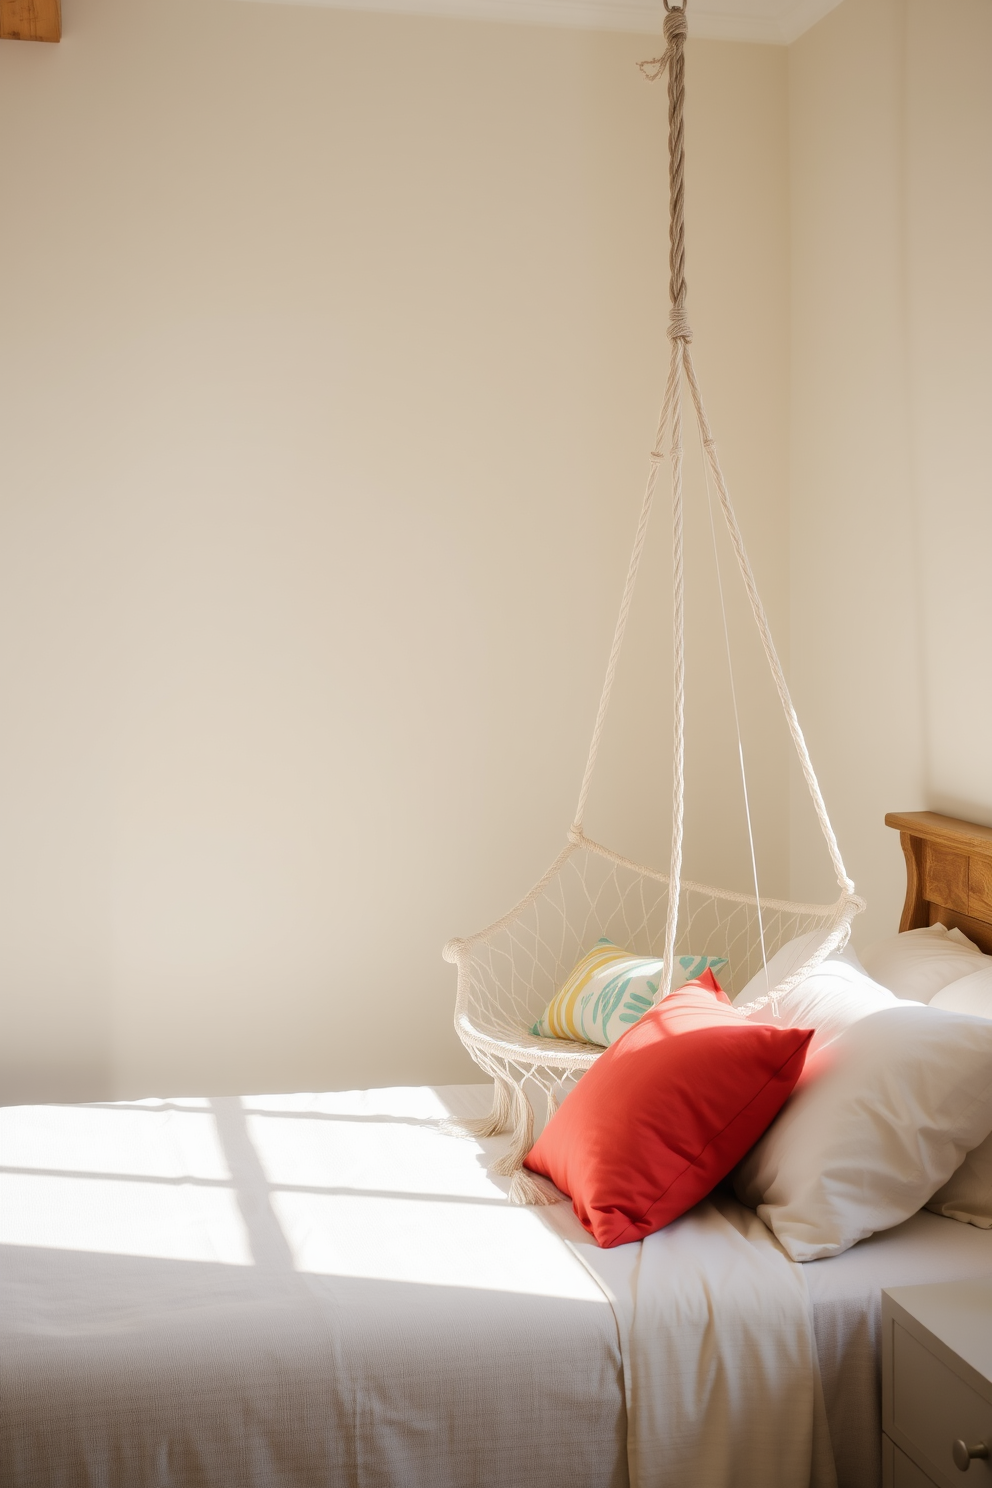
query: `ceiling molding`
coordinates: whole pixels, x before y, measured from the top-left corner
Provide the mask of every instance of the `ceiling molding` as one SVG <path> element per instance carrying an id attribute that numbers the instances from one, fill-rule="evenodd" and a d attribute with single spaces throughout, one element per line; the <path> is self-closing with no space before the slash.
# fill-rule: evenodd
<path id="1" fill-rule="evenodd" d="M 264 0 L 264 3 L 312 5 L 321 8 L 409 15 L 425 15 L 573 29 L 628 32 L 661 36 L 664 11 L 662 0 Z M 836 6 L 841 0 L 693 0 L 688 12 L 690 37 L 784 45 L 789 44 Z"/>
<path id="2" fill-rule="evenodd" d="M 821 19 L 840 4 L 842 0 L 794 0 L 784 8 L 778 19 L 781 44 L 789 44 L 810 29 Z"/>

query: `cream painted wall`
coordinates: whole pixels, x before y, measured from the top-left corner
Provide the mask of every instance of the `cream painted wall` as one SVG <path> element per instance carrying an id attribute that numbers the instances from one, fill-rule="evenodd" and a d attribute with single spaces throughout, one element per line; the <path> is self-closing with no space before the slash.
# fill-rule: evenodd
<path id="1" fill-rule="evenodd" d="M 939 26 L 923 0 L 848 0 L 790 48 L 792 280 L 792 668 L 796 698 L 850 870 L 870 905 L 855 935 L 862 944 L 896 925 L 906 882 L 897 836 L 882 824 L 885 811 L 929 808 L 992 824 L 992 690 L 989 685 L 989 644 L 992 633 L 992 492 L 987 435 L 992 393 L 992 93 L 992 11 L 984 0 L 952 0 L 941 8 Z M 798 791 L 792 851 L 794 893 L 815 893 L 825 882 L 811 856 Z"/>
<path id="2" fill-rule="evenodd" d="M 906 41 L 907 259 L 908 336 L 911 353 L 910 403 L 919 529 L 925 788 L 927 807 L 992 825 L 992 460 L 988 443 L 992 412 L 992 9 L 986 0 L 953 0 L 934 29 L 932 9 L 920 0 L 910 0 Z M 968 718 L 959 716 L 962 697 L 969 698 Z"/>
<path id="3" fill-rule="evenodd" d="M 3 1010 L 2 1098 L 73 1098 L 172 1091 L 325 1087 L 463 1078 L 470 1070 L 450 1028 L 454 983 L 439 946 L 505 910 L 555 853 L 570 818 L 638 503 L 665 359 L 663 89 L 649 89 L 633 67 L 652 39 L 194 0 L 93 0 L 68 9 L 62 46 L 0 45 L 0 194 L 6 219 L 0 373 L 0 697 L 0 998 Z M 786 629 L 788 320 L 786 51 L 697 42 L 690 47 L 690 277 L 700 367 L 772 618 Z M 659 526 L 590 830 L 661 861 L 666 857 L 668 596 Z M 701 655 L 716 614 L 698 513 L 689 526 L 695 762 L 690 869 L 747 882 L 721 659 Z M 782 738 L 768 728 L 756 655 L 741 651 L 765 886 L 784 889 L 789 861 Z"/>

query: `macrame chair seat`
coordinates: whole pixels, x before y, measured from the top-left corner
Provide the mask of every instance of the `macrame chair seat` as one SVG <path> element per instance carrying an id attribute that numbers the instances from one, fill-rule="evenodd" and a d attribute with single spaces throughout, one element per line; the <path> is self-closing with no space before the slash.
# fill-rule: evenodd
<path id="1" fill-rule="evenodd" d="M 558 1198 L 521 1166 L 533 1141 L 534 1115 L 531 1097 L 542 1093 L 550 1117 L 572 1080 L 589 1068 L 603 1050 L 590 1044 L 536 1036 L 530 1030 L 581 954 L 602 935 L 640 955 L 662 957 L 668 916 L 670 877 L 626 859 L 573 829 L 567 846 L 531 891 L 505 917 L 470 937 L 449 941 L 442 954 L 459 969 L 454 1027 L 474 1061 L 496 1083 L 492 1115 L 463 1125 L 477 1136 L 493 1136 L 511 1127 L 510 1146 L 492 1170 L 511 1179 L 510 1198 L 517 1202 L 542 1204 Z M 780 996 L 848 938 L 851 921 L 861 902 L 847 893 L 830 905 L 805 904 L 737 893 L 681 880 L 675 955 L 691 952 L 725 956 L 730 964 L 720 980 L 730 995 L 742 989 L 776 950 L 795 936 L 823 931 L 808 961 L 774 991 Z M 759 904 L 762 914 L 764 955 L 758 919 Z"/>
<path id="2" fill-rule="evenodd" d="M 560 1195 L 521 1166 L 533 1141 L 534 1117 L 530 1096 L 542 1091 L 550 1116 L 569 1087 L 604 1051 L 597 1046 L 535 1035 L 531 1030 L 579 957 L 603 935 L 633 953 L 662 959 L 661 996 L 669 993 L 679 953 L 727 957 L 721 981 L 730 995 L 740 991 L 782 945 L 802 933 L 819 932 L 804 963 L 749 1007 L 750 1013 L 785 994 L 849 938 L 852 919 L 864 907 L 845 869 L 774 644 L 718 458 L 691 357 L 692 334 L 686 315 L 683 136 L 685 11 L 665 4 L 665 55 L 641 66 L 653 82 L 667 70 L 669 94 L 671 361 L 646 487 L 577 808 L 565 847 L 542 878 L 511 911 L 477 934 L 448 942 L 442 955 L 458 967 L 455 1028 L 468 1053 L 496 1085 L 491 1116 L 462 1125 L 479 1137 L 512 1130 L 509 1145 L 492 1170 L 511 1179 L 509 1195 L 514 1203 L 555 1203 Z M 783 712 L 839 888 L 837 901 L 820 905 L 771 899 L 758 894 L 748 895 L 684 880 L 681 876 L 684 815 L 684 721 L 683 394 L 687 388 L 698 428 L 708 485 L 715 491 Z M 583 822 L 661 467 L 670 467 L 672 501 L 674 702 L 673 815 L 670 867 L 666 874 L 635 863 L 586 837 Z M 730 671 L 752 862 L 754 851 L 732 665 Z M 722 605 L 722 585 L 714 531 L 714 550 Z"/>

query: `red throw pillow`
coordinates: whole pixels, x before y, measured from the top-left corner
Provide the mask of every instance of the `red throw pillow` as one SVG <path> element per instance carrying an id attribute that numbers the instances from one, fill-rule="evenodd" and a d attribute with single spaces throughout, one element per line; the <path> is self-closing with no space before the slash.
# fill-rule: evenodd
<path id="1" fill-rule="evenodd" d="M 670 1223 L 706 1196 L 761 1136 L 795 1087 L 814 1031 L 755 1024 L 736 1013 L 710 971 L 679 988 L 648 1012 L 601 1055 L 566 1098 L 527 1156 L 525 1167 L 549 1178 L 572 1199 L 577 1218 L 603 1248 L 638 1240 Z"/>

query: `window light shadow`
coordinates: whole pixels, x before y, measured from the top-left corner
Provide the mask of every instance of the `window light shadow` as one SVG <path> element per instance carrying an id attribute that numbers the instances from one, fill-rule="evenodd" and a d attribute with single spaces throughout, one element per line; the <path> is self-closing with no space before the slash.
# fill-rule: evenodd
<path id="1" fill-rule="evenodd" d="M 1 1116 L 0 1241 L 3 1245 L 250 1268 L 271 1277 L 323 1276 L 561 1297 L 600 1303 L 603 1294 L 539 1212 L 508 1205 L 500 1188 L 479 1168 L 480 1145 L 441 1133 L 442 1115 L 355 1112 L 272 1110 L 230 1095 L 201 1102 L 123 1103 L 119 1106 L 14 1108 Z"/>

